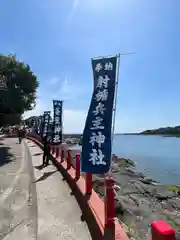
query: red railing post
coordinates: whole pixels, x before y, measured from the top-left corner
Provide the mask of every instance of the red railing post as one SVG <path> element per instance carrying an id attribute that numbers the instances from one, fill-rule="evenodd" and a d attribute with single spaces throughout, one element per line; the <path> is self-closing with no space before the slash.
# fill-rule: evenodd
<path id="1" fill-rule="evenodd" d="M 61 162 L 65 161 L 64 160 L 64 150 L 62 146 L 61 151 Z"/>
<path id="2" fill-rule="evenodd" d="M 55 147 L 56 146 L 52 145 L 52 155 L 54 155 L 55 151 Z"/>
<path id="3" fill-rule="evenodd" d="M 59 146 L 57 144 L 56 149 L 56 158 L 59 158 Z"/>
<path id="4" fill-rule="evenodd" d="M 78 152 L 76 155 L 76 166 L 75 164 L 76 168 L 76 176 L 75 177 L 77 181 L 80 177 L 80 155 Z"/>
<path id="5" fill-rule="evenodd" d="M 91 195 L 92 191 L 92 184 L 93 186 L 92 181 L 92 173 L 86 173 L 86 195 Z"/>
<path id="6" fill-rule="evenodd" d="M 53 150 L 53 145 L 52 144 L 50 145 L 50 149 L 51 155 Z"/>
<path id="7" fill-rule="evenodd" d="M 114 196 L 114 184 L 115 182 L 113 178 L 111 177 L 106 177 L 105 180 L 105 226 L 106 228 L 110 228 L 114 226 L 115 214 L 115 205 Z"/>
<path id="8" fill-rule="evenodd" d="M 175 234 L 176 234 L 174 229 L 167 223 L 163 221 L 154 221 L 153 223 L 152 221 L 151 228 L 152 240 L 175 240 Z"/>
<path id="9" fill-rule="evenodd" d="M 66 158 L 67 164 L 67 169 L 70 169 L 71 167 L 71 152 L 68 148 L 67 153 L 67 160 Z"/>

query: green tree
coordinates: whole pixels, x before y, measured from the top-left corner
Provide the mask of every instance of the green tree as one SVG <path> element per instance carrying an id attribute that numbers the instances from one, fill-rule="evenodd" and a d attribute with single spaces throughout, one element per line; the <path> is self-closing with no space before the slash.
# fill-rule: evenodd
<path id="1" fill-rule="evenodd" d="M 0 77 L 1 81 L 5 81 L 7 87 L 5 90 L 0 89 L 0 126 L 10 124 L 16 124 L 20 123 L 21 118 L 22 114 L 26 111 L 31 110 L 35 107 L 36 101 L 36 91 L 39 85 L 37 78 L 33 72 L 31 71 L 30 66 L 16 59 L 16 56 L 8 55 L 9 56 L 0 55 Z"/>

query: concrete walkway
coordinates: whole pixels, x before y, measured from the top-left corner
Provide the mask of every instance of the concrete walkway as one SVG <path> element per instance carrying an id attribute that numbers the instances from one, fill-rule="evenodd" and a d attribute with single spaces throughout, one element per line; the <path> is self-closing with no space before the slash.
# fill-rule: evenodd
<path id="1" fill-rule="evenodd" d="M 39 240 L 54 240 L 58 239 L 69 240 L 87 240 L 91 239 L 91 235 L 85 222 L 81 222 L 81 211 L 74 197 L 70 195 L 71 191 L 66 181 L 62 181 L 62 176 L 60 172 L 51 164 L 47 167 L 41 169 L 37 168 L 42 164 L 42 150 L 32 142 L 29 140 L 25 140 L 32 156 L 32 161 L 34 169 L 34 176 L 36 184 L 37 200 L 37 232 Z"/>
<path id="2" fill-rule="evenodd" d="M 32 158 L 27 155 L 27 149 L 23 142 L 20 145 L 17 138 L 1 138 L 0 141 L 0 240 L 19 240 L 20 237 L 27 240 L 35 240 L 37 235 L 36 232 L 37 228 L 36 219 L 37 221 L 36 212 L 36 203 L 32 196 L 36 197 L 36 193 L 33 188 L 34 184 L 32 184 L 33 180 L 33 171 L 31 162 L 28 160 Z"/>

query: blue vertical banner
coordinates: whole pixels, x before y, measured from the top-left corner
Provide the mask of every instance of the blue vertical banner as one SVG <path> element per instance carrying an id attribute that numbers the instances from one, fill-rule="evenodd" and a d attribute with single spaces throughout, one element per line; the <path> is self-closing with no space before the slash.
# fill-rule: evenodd
<path id="1" fill-rule="evenodd" d="M 35 122 L 34 126 L 36 134 L 38 132 L 39 118 L 37 117 L 35 117 Z"/>
<path id="2" fill-rule="evenodd" d="M 54 119 L 53 120 L 53 131 L 52 142 L 54 145 L 58 145 L 62 143 L 62 106 L 63 102 L 59 100 L 53 100 Z"/>
<path id="3" fill-rule="evenodd" d="M 43 120 L 44 116 L 42 116 L 44 115 L 40 116 L 40 120 L 39 131 L 39 135 L 42 136 L 43 124 Z"/>
<path id="4" fill-rule="evenodd" d="M 51 118 L 50 115 L 51 112 L 49 111 L 44 111 L 43 119 L 42 124 L 42 130 L 41 128 L 42 132 L 41 131 L 42 135 L 40 136 L 44 137 L 48 135 L 47 134 L 49 130 L 50 118 Z"/>
<path id="5" fill-rule="evenodd" d="M 38 125 L 37 132 L 40 136 L 41 132 L 42 120 L 43 116 L 38 116 Z"/>
<path id="6" fill-rule="evenodd" d="M 94 83 L 94 88 L 91 101 L 90 106 L 87 117 L 83 134 L 82 142 L 81 163 L 81 169 L 83 172 L 87 172 L 95 174 L 100 174 L 107 173 L 109 170 L 111 165 L 112 143 L 111 144 L 112 125 L 112 121 L 114 105 L 115 95 L 115 90 L 118 77 L 117 75 L 119 66 L 118 65 L 119 55 L 117 56 L 97 58 L 92 59 L 92 64 Z"/>

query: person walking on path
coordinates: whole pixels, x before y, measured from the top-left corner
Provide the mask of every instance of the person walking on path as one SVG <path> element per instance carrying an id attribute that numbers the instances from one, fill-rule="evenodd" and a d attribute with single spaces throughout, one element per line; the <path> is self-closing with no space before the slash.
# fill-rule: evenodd
<path id="1" fill-rule="evenodd" d="M 50 155 L 50 148 L 51 140 L 51 136 L 52 135 L 48 134 L 43 138 L 44 149 L 43 156 L 43 166 L 45 166 L 49 165 Z"/>
<path id="2" fill-rule="evenodd" d="M 24 128 L 20 127 L 17 131 L 17 135 L 19 140 L 19 143 L 21 143 L 22 139 L 26 137 L 26 130 Z"/>

